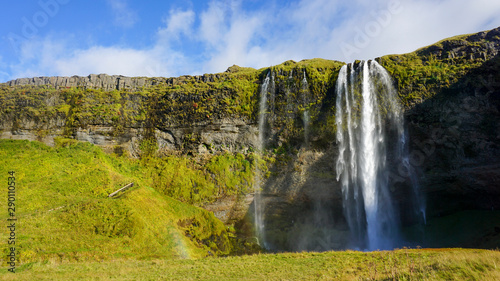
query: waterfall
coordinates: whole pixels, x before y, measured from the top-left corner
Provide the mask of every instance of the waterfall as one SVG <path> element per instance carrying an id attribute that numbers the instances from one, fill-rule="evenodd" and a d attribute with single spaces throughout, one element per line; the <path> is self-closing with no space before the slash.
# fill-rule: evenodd
<path id="1" fill-rule="evenodd" d="M 302 87 L 303 103 L 304 108 L 303 115 L 304 135 L 304 143 L 307 147 L 308 143 L 309 129 L 310 118 L 309 111 L 309 88 L 306 76 L 306 74 L 305 69 L 303 73 L 303 78 L 301 83 Z"/>
<path id="2" fill-rule="evenodd" d="M 402 165 L 404 168 L 404 175 L 409 178 L 412 186 L 411 195 L 413 199 L 413 213 L 416 218 L 418 223 L 424 226 L 427 222 L 426 217 L 426 212 L 425 208 L 426 206 L 425 201 L 422 197 L 420 190 L 420 185 L 416 175 L 415 170 L 410 163 L 409 154 L 407 150 L 409 147 L 405 146 L 401 148 L 403 152 L 401 156 L 402 158 Z M 403 138 L 402 138 L 405 145 L 408 141 L 406 132 L 405 131 Z"/>
<path id="3" fill-rule="evenodd" d="M 392 249 L 399 241 L 399 218 L 391 196 L 389 174 L 389 165 L 404 165 L 407 156 L 403 112 L 389 74 L 375 61 L 363 61 L 357 67 L 353 64 L 343 66 L 340 71 L 336 85 L 337 98 L 336 103 L 336 136 L 338 144 L 338 158 L 336 164 L 337 179 L 340 183 L 342 191 L 344 216 L 351 232 L 351 247 L 359 249 L 373 250 L 380 249 Z"/>
<path id="4" fill-rule="evenodd" d="M 260 153 L 265 146 L 265 124 L 267 112 L 267 96 L 269 89 L 271 78 L 270 73 L 268 73 L 261 87 L 259 107 L 258 118 L 258 136 L 259 136 L 257 149 Z"/>
<path id="5" fill-rule="evenodd" d="M 259 107 L 258 118 L 258 136 L 257 153 L 261 155 L 265 147 L 266 139 L 265 128 L 268 106 L 268 99 L 267 101 L 268 92 L 273 92 L 274 88 L 274 75 L 269 72 L 266 77 L 261 87 Z M 264 232 L 265 228 L 263 215 L 264 205 L 261 194 L 262 180 L 262 174 L 256 161 L 255 167 L 254 190 L 254 221 L 256 236 L 258 238 L 260 246 L 266 247 L 265 244 Z"/>

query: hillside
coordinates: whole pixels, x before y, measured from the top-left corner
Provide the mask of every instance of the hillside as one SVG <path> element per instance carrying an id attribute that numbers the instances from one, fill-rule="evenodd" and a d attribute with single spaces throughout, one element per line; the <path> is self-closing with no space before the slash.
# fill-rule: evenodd
<path id="1" fill-rule="evenodd" d="M 234 251 L 231 236 L 224 225 L 209 212 L 166 196 L 151 188 L 150 168 L 139 161 L 105 154 L 101 149 L 87 143 L 61 139 L 54 149 L 38 142 L 0 140 L 0 172 L 5 175 L 10 171 L 14 171 L 16 180 L 16 216 L 18 220 L 16 248 L 19 260 L 22 264 L 44 260 L 60 262 L 69 261 L 104 260 L 119 258 L 194 258 L 212 255 L 226 255 Z M 108 195 L 129 183 L 134 183 L 133 187 L 111 198 Z M 2 252 L 6 254 L 7 232 L 1 232 Z M 5 199 L 1 207 L 7 211 Z M 6 220 L 7 214 L 3 211 L 2 219 Z"/>

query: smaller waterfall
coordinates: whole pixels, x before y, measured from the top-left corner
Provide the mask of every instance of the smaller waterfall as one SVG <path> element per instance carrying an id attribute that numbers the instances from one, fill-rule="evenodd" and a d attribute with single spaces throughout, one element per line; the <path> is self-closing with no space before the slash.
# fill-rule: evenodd
<path id="1" fill-rule="evenodd" d="M 265 148 L 266 140 L 265 127 L 266 129 L 266 120 L 268 108 L 268 92 L 274 88 L 274 75 L 269 72 L 266 77 L 261 87 L 258 118 L 258 137 L 257 152 L 260 156 Z M 263 211 L 264 209 L 264 204 L 261 193 L 262 183 L 262 174 L 257 163 L 255 164 L 254 191 L 254 223 L 256 235 L 261 246 L 265 248 L 266 247 L 264 233 L 265 228 Z"/>
<path id="2" fill-rule="evenodd" d="M 303 98 L 303 103 L 304 109 L 303 114 L 304 136 L 304 144 L 308 147 L 309 133 L 310 116 L 309 111 L 309 88 L 308 84 L 305 69 L 303 73 L 303 78 L 301 82 L 301 90 Z"/>
<path id="3" fill-rule="evenodd" d="M 274 122 L 274 118 L 275 118 L 274 114 L 266 114 L 269 112 L 274 112 L 276 100 L 276 95 L 275 97 L 276 91 L 275 76 L 275 72 L 271 71 L 270 83 L 267 87 L 268 103 L 264 122 L 268 122 L 268 126 L 272 126 Z M 265 142 L 263 147 L 264 149 L 265 147 Z"/>
<path id="4" fill-rule="evenodd" d="M 411 194 L 413 199 L 413 211 L 414 215 L 419 223 L 423 225 L 427 224 L 426 215 L 426 205 L 424 200 L 421 195 L 420 186 L 415 170 L 410 163 L 409 154 L 407 150 L 409 146 L 405 145 L 402 149 L 403 149 L 402 160 L 402 164 L 404 168 L 406 174 L 405 175 L 410 179 L 412 188 L 412 192 Z M 405 132 L 403 139 L 403 143 L 407 144 L 407 136 Z"/>
<path id="5" fill-rule="evenodd" d="M 257 150 L 260 152 L 264 149 L 265 145 L 265 123 L 267 114 L 267 110 L 268 106 L 267 107 L 268 100 L 267 102 L 267 97 L 269 90 L 271 80 L 271 76 L 270 73 L 268 73 L 261 87 L 259 107 L 258 118 L 258 127 L 259 133 L 258 131 L 259 137 Z"/>

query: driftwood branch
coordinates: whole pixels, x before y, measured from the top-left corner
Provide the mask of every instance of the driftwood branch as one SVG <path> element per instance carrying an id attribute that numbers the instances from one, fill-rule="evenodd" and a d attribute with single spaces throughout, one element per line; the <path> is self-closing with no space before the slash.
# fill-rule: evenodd
<path id="1" fill-rule="evenodd" d="M 59 206 L 59 207 L 52 209 L 48 210 L 48 212 L 54 211 L 62 208 L 66 206 Z"/>
<path id="2" fill-rule="evenodd" d="M 121 188 L 108 195 L 108 197 L 112 197 L 119 193 L 119 192 L 124 191 L 129 188 L 134 186 L 134 183 L 132 182 Z"/>

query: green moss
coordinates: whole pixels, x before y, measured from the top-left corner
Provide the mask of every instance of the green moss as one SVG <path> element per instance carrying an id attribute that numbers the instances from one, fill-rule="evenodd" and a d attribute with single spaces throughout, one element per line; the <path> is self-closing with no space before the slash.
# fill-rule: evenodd
<path id="1" fill-rule="evenodd" d="M 191 237 L 198 242 L 198 246 L 210 249 L 210 255 L 226 255 L 232 252 L 232 246 L 229 240 L 224 238 L 228 238 L 228 233 L 223 225 L 214 217 L 213 213 L 207 212 L 203 212 L 196 216 L 178 221 L 178 224 L 182 230 L 184 230 L 186 236 Z"/>
<path id="2" fill-rule="evenodd" d="M 164 194 L 190 204 L 200 205 L 206 203 L 212 202 L 221 197 L 238 194 L 244 194 L 253 191 L 255 167 L 257 164 L 262 171 L 267 171 L 267 160 L 262 159 L 253 154 L 244 155 L 239 153 L 234 154 L 228 153 L 224 153 L 211 156 L 205 156 L 204 158 L 188 156 L 178 156 L 172 155 L 161 158 L 150 158 L 145 161 L 146 165 L 150 168 L 154 188 Z"/>
<path id="3" fill-rule="evenodd" d="M 239 153 L 234 154 L 224 153 L 223 154 L 217 155 L 211 158 L 205 167 L 211 175 L 212 174 L 217 183 L 220 188 L 220 191 L 228 195 L 242 193 L 246 193 L 252 190 L 254 178 L 254 165 L 251 161 L 254 159 Z"/>
<path id="4" fill-rule="evenodd" d="M 303 146 L 305 143 L 309 144 L 311 139 L 316 139 L 312 144 L 315 147 L 323 147 L 328 141 L 324 142 L 323 136 L 331 134 L 333 127 L 327 127 L 326 121 L 334 114 L 335 84 L 340 69 L 344 63 L 340 62 L 321 59 L 314 59 L 297 62 L 288 61 L 280 65 L 269 68 L 275 75 L 276 92 L 274 96 L 269 97 L 268 106 L 273 113 L 272 121 L 267 126 L 278 131 L 277 139 L 281 139 L 286 141 L 279 143 L 270 143 L 272 149 L 281 146 L 286 146 L 287 148 Z M 306 122 L 309 130 L 306 136 Z M 307 82 L 307 86 L 303 80 L 305 75 Z"/>
<path id="5" fill-rule="evenodd" d="M 22 121 L 32 121 L 40 125 L 40 129 L 49 130 L 54 129 L 54 119 L 58 118 L 65 121 L 64 130 L 64 137 L 74 137 L 79 128 L 84 129 L 94 126 L 112 126 L 114 131 L 109 134 L 117 138 L 126 134 L 129 128 L 143 128 L 145 137 L 142 141 L 150 141 L 154 136 L 154 128 L 175 126 L 190 126 L 194 124 L 209 124 L 215 120 L 227 118 L 237 118 L 249 122 L 255 122 L 258 109 L 257 104 L 260 93 L 259 87 L 267 68 L 258 70 L 233 66 L 227 72 L 200 76 L 186 76 L 169 79 L 157 79 L 158 84 L 133 93 L 126 91 L 105 91 L 98 89 L 69 88 L 55 89 L 48 87 L 9 87 L 5 85 L 0 85 L 0 102 L 4 110 L 0 113 L 1 117 L 10 122 L 12 127 L 23 127 Z M 300 134 L 294 127 L 295 120 L 289 118 L 291 114 L 296 114 L 308 109 L 312 117 L 310 123 L 315 123 L 327 91 L 332 85 L 342 63 L 320 59 L 312 59 L 299 62 L 289 62 L 270 68 L 277 73 L 294 70 L 294 84 L 299 90 L 304 70 L 310 83 L 307 91 L 302 90 L 292 93 L 288 97 L 276 100 L 276 113 L 286 124 L 287 130 L 285 134 L 291 135 Z M 307 102 L 289 108 L 296 98 L 306 99 L 307 95 Z M 284 74 L 277 74 L 277 83 L 288 83 Z M 185 144 L 186 150 L 191 150 L 192 139 L 187 137 Z"/>

